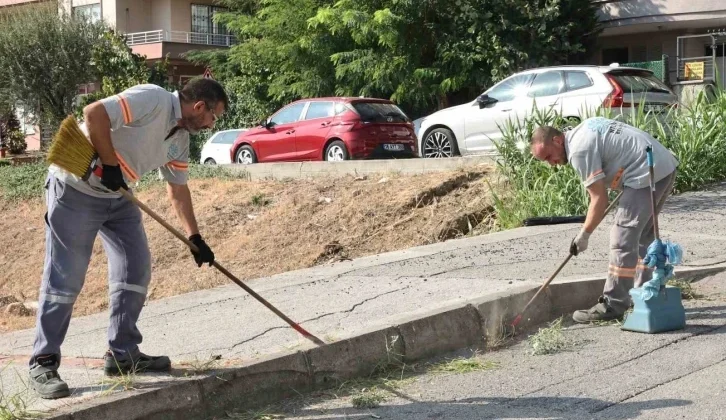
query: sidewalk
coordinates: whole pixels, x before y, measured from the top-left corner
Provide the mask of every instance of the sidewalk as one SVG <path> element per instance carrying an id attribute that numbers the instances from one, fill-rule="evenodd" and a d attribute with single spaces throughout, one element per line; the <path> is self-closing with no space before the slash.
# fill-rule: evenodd
<path id="1" fill-rule="evenodd" d="M 384 398 L 379 407 L 354 408 L 353 398 L 363 399 L 366 393 L 357 387 L 346 398 L 309 394 L 258 411 L 285 415 L 284 419 L 299 420 L 342 418 L 380 418 L 388 420 L 429 419 L 477 420 L 482 419 L 649 419 L 668 420 L 676 418 L 707 420 L 720 420 L 726 418 L 723 394 L 726 387 L 726 275 L 719 274 L 694 283 L 694 292 L 704 295 L 694 300 L 684 300 L 688 326 L 683 330 L 650 335 L 624 331 L 617 325 L 569 325 L 562 330 L 568 345 L 562 351 L 545 355 L 533 355 L 531 346 L 524 340 L 503 350 L 472 356 L 463 352 L 455 355 L 481 367 L 475 372 L 442 372 L 435 365 L 457 357 L 433 361 L 406 372 L 404 379 L 378 383 L 377 395 Z"/>
<path id="2" fill-rule="evenodd" d="M 312 333 L 329 343 L 360 332 L 395 324 L 399 320 L 480 297 L 516 289 L 539 287 L 567 255 L 569 244 L 580 225 L 559 225 L 548 227 L 535 227 L 452 241 L 292 272 L 247 282 L 254 290 Z M 151 376 L 144 380 L 163 382 L 183 381 L 212 366 L 226 368 L 262 359 L 274 353 L 306 348 L 309 342 L 235 284 L 149 303 L 142 314 L 139 327 L 144 336 L 142 351 L 151 354 L 169 354 L 177 368 L 172 375 Z M 726 235 L 726 184 L 711 191 L 687 194 L 671 199 L 659 221 L 663 239 L 672 239 L 684 246 L 684 267 L 721 267 Z M 65 344 L 61 374 L 74 390 L 72 398 L 56 401 L 39 400 L 25 394 L 34 409 L 45 410 L 71 405 L 96 397 L 111 385 L 102 385 L 101 358 L 105 350 L 107 313 L 73 319 Z M 0 376 L 3 395 L 23 394 L 27 358 L 32 348 L 33 330 L 0 335 Z M 603 276 L 607 267 L 607 241 L 612 220 L 610 215 L 592 237 L 587 253 L 571 260 L 555 283 L 586 277 Z M 213 363 L 209 358 L 222 357 Z"/>

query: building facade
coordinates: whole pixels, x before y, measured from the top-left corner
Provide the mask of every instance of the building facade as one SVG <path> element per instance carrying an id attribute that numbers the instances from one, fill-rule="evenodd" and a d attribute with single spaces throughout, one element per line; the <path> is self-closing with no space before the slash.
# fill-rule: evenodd
<path id="1" fill-rule="evenodd" d="M 726 74 L 724 47 L 726 40 L 726 0 L 593 0 L 599 7 L 599 17 L 604 29 L 599 40 L 599 47 L 593 59 L 596 64 L 608 65 L 614 62 L 621 63 L 640 63 L 660 60 L 663 55 L 667 55 L 667 75 L 666 80 L 675 86 L 692 83 L 718 83 L 723 85 Z"/>

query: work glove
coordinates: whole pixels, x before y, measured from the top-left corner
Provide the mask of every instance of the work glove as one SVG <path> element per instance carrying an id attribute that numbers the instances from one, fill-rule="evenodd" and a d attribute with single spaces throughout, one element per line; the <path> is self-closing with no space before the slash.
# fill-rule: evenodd
<path id="1" fill-rule="evenodd" d="M 112 191 L 117 191 L 121 188 L 128 190 L 128 186 L 125 182 L 121 169 L 119 165 L 108 165 L 104 164 L 102 174 L 101 180 L 101 184 L 107 188 Z"/>
<path id="2" fill-rule="evenodd" d="M 574 239 L 572 243 L 570 248 L 570 252 L 575 256 L 582 252 L 586 250 L 588 246 L 588 241 L 591 234 L 582 229 Z"/>
<path id="3" fill-rule="evenodd" d="M 204 263 L 208 263 L 210 267 L 214 261 L 214 254 L 209 247 L 202 238 L 200 234 L 195 234 L 188 238 L 191 242 L 199 248 L 199 252 L 192 251 L 195 261 L 200 268 Z"/>

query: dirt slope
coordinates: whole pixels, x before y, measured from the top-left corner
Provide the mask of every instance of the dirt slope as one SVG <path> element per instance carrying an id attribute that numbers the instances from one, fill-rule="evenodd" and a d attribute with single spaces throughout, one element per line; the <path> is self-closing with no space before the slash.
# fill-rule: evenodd
<path id="1" fill-rule="evenodd" d="M 220 262 L 241 279 L 256 278 L 342 259 L 401 249 L 487 231 L 491 221 L 491 200 L 486 182 L 489 168 L 479 167 L 471 170 L 409 176 L 384 174 L 363 178 L 354 178 L 281 181 L 197 180 L 190 184 L 201 231 Z M 0 203 L 0 241 L 4 248 L 0 256 L 0 307 L 9 297 L 22 301 L 36 301 L 42 272 L 44 252 L 44 203 L 39 199 L 18 204 Z M 198 269 L 186 247 L 151 218 L 143 215 L 152 254 L 153 267 L 149 298 L 156 299 L 211 287 L 229 282 L 225 277 L 212 268 Z M 101 242 L 97 239 L 83 290 L 75 307 L 74 316 L 91 314 L 107 308 L 107 265 Z M 172 223 L 179 227 L 162 187 L 140 192 L 138 197 Z M 31 314 L 20 315 L 6 307 L 0 310 L 0 331 L 33 327 L 35 319 Z"/>

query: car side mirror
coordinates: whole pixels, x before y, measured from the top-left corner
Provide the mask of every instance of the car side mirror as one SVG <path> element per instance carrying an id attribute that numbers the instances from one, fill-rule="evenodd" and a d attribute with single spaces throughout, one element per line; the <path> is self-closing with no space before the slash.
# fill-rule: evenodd
<path id="1" fill-rule="evenodd" d="M 481 94 L 476 100 L 479 105 L 480 110 L 481 109 L 489 105 L 497 102 L 497 99 L 489 97 L 487 94 Z"/>
<path id="2" fill-rule="evenodd" d="M 271 126 L 271 124 L 269 120 L 267 119 L 260 121 L 260 126 L 264 128 L 269 129 Z"/>

